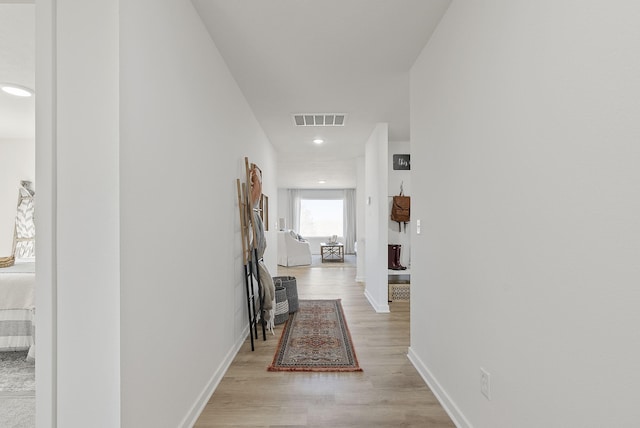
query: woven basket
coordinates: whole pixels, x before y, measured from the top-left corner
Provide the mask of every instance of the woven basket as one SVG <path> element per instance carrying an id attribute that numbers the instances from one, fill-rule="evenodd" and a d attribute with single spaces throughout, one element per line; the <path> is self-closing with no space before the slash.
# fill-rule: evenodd
<path id="1" fill-rule="evenodd" d="M 289 307 L 286 290 L 284 287 L 276 286 L 275 291 L 276 303 L 274 321 L 275 325 L 281 324 L 288 320 L 289 314 Z"/>
<path id="2" fill-rule="evenodd" d="M 274 285 L 284 287 L 286 290 L 289 307 L 289 313 L 293 313 L 297 311 L 299 306 L 298 300 L 297 283 L 296 278 L 292 276 L 277 276 L 273 277 Z"/>
<path id="3" fill-rule="evenodd" d="M 406 302 L 410 301 L 410 284 L 389 284 L 389 302 L 398 301 L 406 301 Z"/>
<path id="4" fill-rule="evenodd" d="M 4 268 L 9 267 L 14 265 L 15 261 L 15 257 L 13 256 L 10 256 L 6 257 L 1 257 L 0 260 L 0 268 Z"/>

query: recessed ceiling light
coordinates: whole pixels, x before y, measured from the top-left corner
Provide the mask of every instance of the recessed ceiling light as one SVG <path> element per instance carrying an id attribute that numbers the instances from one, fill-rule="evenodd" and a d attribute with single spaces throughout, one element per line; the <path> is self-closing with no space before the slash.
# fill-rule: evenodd
<path id="1" fill-rule="evenodd" d="M 318 183 L 321 184 L 325 184 L 326 182 L 326 180 L 319 180 Z"/>
<path id="2" fill-rule="evenodd" d="M 317 138 L 312 141 L 316 144 L 321 144 L 325 141 L 322 139 Z"/>
<path id="3" fill-rule="evenodd" d="M 16 96 L 23 97 L 31 97 L 34 91 L 29 88 L 20 85 L 10 84 L 0 84 L 0 89 L 6 93 Z"/>

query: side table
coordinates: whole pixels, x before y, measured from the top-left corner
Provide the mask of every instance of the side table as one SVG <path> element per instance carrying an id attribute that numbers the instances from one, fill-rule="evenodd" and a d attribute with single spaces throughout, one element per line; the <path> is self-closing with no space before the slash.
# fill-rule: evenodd
<path id="1" fill-rule="evenodd" d="M 341 243 L 320 243 L 321 255 L 321 259 L 323 263 L 328 261 L 339 262 L 344 262 L 344 245 Z"/>

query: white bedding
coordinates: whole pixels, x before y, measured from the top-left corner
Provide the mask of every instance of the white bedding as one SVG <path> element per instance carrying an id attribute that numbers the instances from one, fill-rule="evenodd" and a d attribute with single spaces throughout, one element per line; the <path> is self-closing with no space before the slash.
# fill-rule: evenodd
<path id="1" fill-rule="evenodd" d="M 35 269 L 35 262 L 16 261 L 15 265 L 7 268 L 0 268 L 0 310 L 9 309 L 32 309 L 34 305 Z"/>
<path id="2" fill-rule="evenodd" d="M 34 315 L 33 310 L 19 309 L 12 309 L 10 310 L 0 310 L 0 351 L 10 351 L 29 350 L 34 344 Z"/>
<path id="3" fill-rule="evenodd" d="M 31 261 L 17 260 L 14 266 L 7 268 L 0 268 L 0 351 L 32 349 L 34 342 L 34 330 L 33 326 L 34 314 L 35 262 Z"/>

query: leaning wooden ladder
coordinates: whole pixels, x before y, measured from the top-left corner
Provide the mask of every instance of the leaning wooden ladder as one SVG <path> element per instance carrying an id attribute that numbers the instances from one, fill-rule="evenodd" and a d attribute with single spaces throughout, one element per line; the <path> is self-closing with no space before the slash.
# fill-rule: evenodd
<path id="1" fill-rule="evenodd" d="M 258 265 L 259 258 L 258 257 L 256 229 L 253 223 L 253 208 L 250 194 L 251 190 L 250 171 L 248 159 L 249 158 L 245 157 L 245 182 L 241 183 L 240 179 L 237 179 L 238 204 L 239 210 L 241 233 L 244 269 L 243 273 L 247 299 L 247 306 L 249 322 L 249 331 L 251 339 L 251 350 L 254 351 L 254 337 L 258 339 L 258 323 L 260 323 L 262 328 L 263 338 L 266 342 L 266 329 L 264 319 L 262 315 L 264 296 L 260 279 Z M 257 284 L 257 289 L 254 285 L 254 272 Z M 256 288 L 258 292 L 257 297 L 255 293 Z M 261 315 L 259 319 L 257 315 Z"/>

